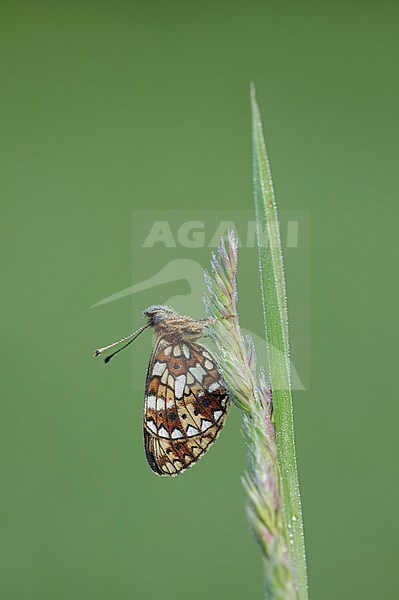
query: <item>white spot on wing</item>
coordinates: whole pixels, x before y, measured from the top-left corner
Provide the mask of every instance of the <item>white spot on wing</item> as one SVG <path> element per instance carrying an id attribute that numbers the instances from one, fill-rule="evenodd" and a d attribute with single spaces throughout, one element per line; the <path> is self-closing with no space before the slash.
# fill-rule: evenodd
<path id="1" fill-rule="evenodd" d="M 181 351 L 180 346 L 176 345 L 173 350 L 173 355 L 177 357 L 181 355 Z"/>
<path id="2" fill-rule="evenodd" d="M 174 428 L 171 435 L 171 438 L 176 439 L 183 437 L 183 433 L 179 430 L 180 429 Z"/>
<path id="3" fill-rule="evenodd" d="M 222 411 L 213 411 L 213 415 L 215 420 L 216 421 L 220 418 L 223 413 Z"/>
<path id="4" fill-rule="evenodd" d="M 157 376 L 162 376 L 166 368 L 166 363 L 158 362 L 156 362 L 153 367 L 152 374 L 152 375 Z"/>
<path id="5" fill-rule="evenodd" d="M 164 398 L 158 398 L 157 401 L 157 410 L 159 411 L 165 409 L 165 402 Z"/>
<path id="6" fill-rule="evenodd" d="M 195 382 L 194 378 L 190 372 L 188 372 L 187 375 L 187 384 L 189 384 L 189 385 Z"/>
<path id="7" fill-rule="evenodd" d="M 168 370 L 166 369 L 163 374 L 161 378 L 161 383 L 166 384 L 168 379 Z"/>
<path id="8" fill-rule="evenodd" d="M 186 377 L 184 374 L 176 377 L 175 382 L 175 395 L 178 399 L 182 398 L 186 381 Z"/>
<path id="9" fill-rule="evenodd" d="M 147 420 L 147 422 L 146 423 L 148 428 L 155 433 L 157 433 L 157 429 L 155 423 L 151 420 Z"/>
<path id="10" fill-rule="evenodd" d="M 182 347 L 184 355 L 185 355 L 187 359 L 188 358 L 190 357 L 190 351 L 188 347 L 187 347 L 184 343 Z"/>
<path id="11" fill-rule="evenodd" d="M 205 361 L 205 366 L 208 370 L 212 370 L 214 366 L 212 362 L 208 360 Z"/>
<path id="12" fill-rule="evenodd" d="M 202 422 L 201 427 L 201 431 L 203 431 L 203 432 L 210 428 L 212 426 L 212 422 L 211 422 L 207 420 L 203 419 Z"/>
<path id="13" fill-rule="evenodd" d="M 168 346 L 164 351 L 164 354 L 168 356 L 171 354 L 172 346 Z"/>
<path id="14" fill-rule="evenodd" d="M 190 425 L 189 425 L 186 432 L 188 437 L 190 437 L 198 434 L 200 432 L 196 428 Z"/>
<path id="15" fill-rule="evenodd" d="M 165 426 L 161 425 L 158 431 L 159 436 L 164 438 L 168 438 L 170 437 L 168 431 L 163 427 Z"/>
<path id="16" fill-rule="evenodd" d="M 168 386 L 173 389 L 174 387 L 174 380 L 173 376 L 169 374 L 168 378 L 167 382 L 168 380 Z"/>
<path id="17" fill-rule="evenodd" d="M 151 409 L 155 409 L 156 407 L 156 396 L 152 395 L 147 397 L 147 407 Z"/>
<path id="18" fill-rule="evenodd" d="M 215 382 L 210 385 L 208 389 L 209 392 L 212 392 L 220 388 L 221 387 L 219 383 L 220 382 Z"/>
<path id="19" fill-rule="evenodd" d="M 173 400 L 169 399 L 168 399 L 166 403 L 166 407 L 168 408 L 172 408 L 174 405 L 175 404 Z"/>
<path id="20" fill-rule="evenodd" d="M 195 367 L 191 367 L 190 370 L 191 374 L 200 382 L 198 383 L 202 383 L 202 381 L 205 374 L 206 376 L 206 372 L 198 362 Z"/>

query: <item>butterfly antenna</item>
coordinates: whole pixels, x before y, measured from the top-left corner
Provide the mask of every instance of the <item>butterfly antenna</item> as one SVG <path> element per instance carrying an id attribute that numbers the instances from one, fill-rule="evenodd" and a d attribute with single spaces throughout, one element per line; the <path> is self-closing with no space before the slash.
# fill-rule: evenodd
<path id="1" fill-rule="evenodd" d="M 123 350 L 133 342 L 135 338 L 133 338 L 126 344 L 108 356 L 104 359 L 104 361 L 106 364 L 118 353 Z"/>
<path id="2" fill-rule="evenodd" d="M 147 323 L 141 327 L 137 330 L 131 334 L 113 343 L 101 348 L 95 350 L 93 356 L 96 357 L 103 353 L 105 351 L 128 340 L 128 343 L 107 357 L 106 357 L 104 363 L 108 363 L 114 355 L 121 351 L 131 344 L 144 330 L 150 326 L 150 323 Z"/>

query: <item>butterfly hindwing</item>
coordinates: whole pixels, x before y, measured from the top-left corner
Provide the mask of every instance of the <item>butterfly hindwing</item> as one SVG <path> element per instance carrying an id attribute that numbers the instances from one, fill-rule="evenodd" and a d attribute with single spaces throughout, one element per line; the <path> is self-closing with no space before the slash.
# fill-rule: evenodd
<path id="1" fill-rule="evenodd" d="M 176 475 L 196 463 L 215 440 L 224 423 L 229 403 L 227 391 L 211 354 L 200 344 L 193 342 L 170 340 L 159 338 L 156 343 L 150 361 L 147 374 L 143 430 L 145 449 L 147 460 L 154 472 L 160 475 Z"/>

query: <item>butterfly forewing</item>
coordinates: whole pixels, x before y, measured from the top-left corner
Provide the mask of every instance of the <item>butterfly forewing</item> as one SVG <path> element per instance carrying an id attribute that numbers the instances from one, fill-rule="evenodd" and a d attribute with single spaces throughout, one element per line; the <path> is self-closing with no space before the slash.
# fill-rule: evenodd
<path id="1" fill-rule="evenodd" d="M 224 424 L 229 403 L 227 391 L 211 354 L 201 345 L 196 342 L 159 338 L 152 353 L 147 374 L 143 430 L 145 449 L 147 460 L 154 472 L 160 475 L 176 475 L 196 463 L 214 441 Z"/>

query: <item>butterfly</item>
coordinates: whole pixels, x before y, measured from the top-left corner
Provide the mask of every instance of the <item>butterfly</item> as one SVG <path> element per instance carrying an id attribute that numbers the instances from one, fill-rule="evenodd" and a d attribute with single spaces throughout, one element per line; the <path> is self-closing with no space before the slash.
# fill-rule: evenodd
<path id="1" fill-rule="evenodd" d="M 129 340 L 127 344 L 106 358 L 106 363 L 118 352 L 130 344 L 145 328 L 152 327 L 155 334 L 155 340 L 147 371 L 145 390 L 143 428 L 145 454 L 149 465 L 156 474 L 162 476 L 176 476 L 195 464 L 216 440 L 225 422 L 229 405 L 228 391 L 211 353 L 196 340 L 204 336 L 206 326 L 209 320 L 196 320 L 179 314 L 170 307 L 159 305 L 153 305 L 142 311 L 148 322 L 130 336 L 95 351 L 95 356 L 118 344 Z"/>

